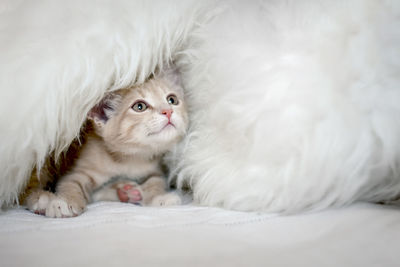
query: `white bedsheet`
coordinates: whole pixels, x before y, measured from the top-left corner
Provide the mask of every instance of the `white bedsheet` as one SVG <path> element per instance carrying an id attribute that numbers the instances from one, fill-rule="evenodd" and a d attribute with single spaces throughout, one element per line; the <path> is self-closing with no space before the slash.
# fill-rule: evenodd
<path id="1" fill-rule="evenodd" d="M 52 219 L 33 214 L 21 208 L 3 212 L 0 216 L 0 266 L 172 266 L 339 266 L 400 266 L 400 210 L 396 207 L 367 204 L 358 204 L 347 208 L 335 209 L 318 213 L 289 216 L 281 216 L 259 213 L 245 213 L 190 205 L 177 207 L 161 208 L 145 208 L 123 203 L 101 202 L 90 205 L 85 213 L 78 217 L 67 219 Z"/>

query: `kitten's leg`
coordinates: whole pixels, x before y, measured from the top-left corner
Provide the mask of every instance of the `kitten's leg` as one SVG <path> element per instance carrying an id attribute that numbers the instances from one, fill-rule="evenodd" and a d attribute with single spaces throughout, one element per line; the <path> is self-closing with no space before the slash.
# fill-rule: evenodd
<path id="1" fill-rule="evenodd" d="M 52 192 L 46 191 L 41 189 L 31 192 L 30 194 L 27 198 L 26 201 L 26 205 L 29 210 L 37 214 L 44 215 L 45 215 L 47 206 L 48 206 L 50 202 L 55 196 Z"/>
<path id="2" fill-rule="evenodd" d="M 58 217 L 56 218 L 73 217 L 79 215 L 83 212 L 86 206 L 90 202 L 91 198 L 90 195 L 95 185 L 94 179 L 84 174 L 77 173 L 73 173 L 62 178 L 59 182 L 56 189 L 56 193 L 49 203 L 46 208 L 45 215 L 49 217 Z"/>
<path id="3" fill-rule="evenodd" d="M 178 205 L 182 203 L 181 198 L 177 194 L 172 192 L 168 193 L 166 190 L 167 186 L 164 178 L 157 176 L 153 176 L 144 183 L 141 186 L 143 193 L 143 201 L 145 205 L 156 206 L 165 206 Z"/>
<path id="4" fill-rule="evenodd" d="M 173 206 L 180 205 L 182 204 L 182 200 L 180 196 L 176 193 L 174 192 L 170 192 L 162 195 L 157 195 L 159 196 L 154 197 L 150 205 L 153 206 Z"/>
<path id="5" fill-rule="evenodd" d="M 101 189 L 97 191 L 92 194 L 92 200 L 93 202 L 104 201 L 120 201 L 117 194 L 116 190 L 117 189 L 112 186 L 108 186 L 106 187 Z"/>
<path id="6" fill-rule="evenodd" d="M 163 206 L 178 205 L 182 203 L 181 198 L 177 194 L 172 192 L 168 193 L 166 190 L 167 185 L 165 179 L 161 177 L 157 176 L 153 176 L 140 186 L 137 184 L 131 181 L 115 183 L 110 188 L 115 188 L 116 195 L 120 202 L 126 202 L 136 204 L 142 204 L 146 206 Z M 100 193 L 109 196 L 108 192 L 105 191 Z M 102 199 L 105 200 L 111 200 L 109 199 Z"/>

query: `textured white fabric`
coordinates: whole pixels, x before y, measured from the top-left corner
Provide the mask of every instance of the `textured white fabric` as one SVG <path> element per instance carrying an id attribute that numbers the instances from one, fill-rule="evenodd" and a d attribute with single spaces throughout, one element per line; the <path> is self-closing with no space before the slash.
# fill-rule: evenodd
<path id="1" fill-rule="evenodd" d="M 23 209 L 10 210 L 0 215 L 0 266 L 8 266 L 129 266 L 230 266 L 363 266 L 398 267 L 398 258 L 400 231 L 400 210 L 394 207 L 366 204 L 359 204 L 345 208 L 328 210 L 324 212 L 289 216 L 280 216 L 256 212 L 250 213 L 230 211 L 216 208 L 198 207 L 189 205 L 185 206 L 165 208 L 146 208 L 120 203 L 101 202 L 90 205 L 87 212 L 76 218 L 62 219 L 53 219 L 33 214 Z"/>

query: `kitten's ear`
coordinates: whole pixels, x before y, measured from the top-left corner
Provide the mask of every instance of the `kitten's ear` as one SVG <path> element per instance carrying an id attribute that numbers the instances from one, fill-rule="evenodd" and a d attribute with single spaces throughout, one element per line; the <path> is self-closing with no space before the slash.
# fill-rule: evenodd
<path id="1" fill-rule="evenodd" d="M 177 68 L 175 67 L 170 67 L 166 69 L 162 72 L 162 74 L 163 76 L 168 79 L 173 83 L 176 85 L 177 85 L 181 86 L 182 82 L 181 81 L 181 77 L 179 72 Z"/>
<path id="2" fill-rule="evenodd" d="M 121 102 L 121 95 L 115 92 L 111 92 L 113 93 L 108 93 L 100 102 L 89 111 L 88 115 L 88 119 L 93 121 L 95 125 L 99 128 L 102 128 L 106 123 L 113 115 L 116 111 L 118 106 Z"/>
<path id="3" fill-rule="evenodd" d="M 182 84 L 181 75 L 177 68 L 175 67 L 169 67 L 163 70 L 162 70 L 158 76 L 159 77 L 168 80 L 175 88 L 179 88 L 183 90 L 182 88 L 183 88 Z"/>

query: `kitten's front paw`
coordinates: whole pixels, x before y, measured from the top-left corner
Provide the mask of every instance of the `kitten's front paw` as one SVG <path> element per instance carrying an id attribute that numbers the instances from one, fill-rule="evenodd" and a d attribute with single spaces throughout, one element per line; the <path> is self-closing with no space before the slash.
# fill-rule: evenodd
<path id="1" fill-rule="evenodd" d="M 53 198 L 55 198 L 54 194 L 50 192 L 39 190 L 41 191 L 32 192 L 27 199 L 27 205 L 28 209 L 36 214 L 45 215 L 46 213 L 46 209 Z"/>
<path id="2" fill-rule="evenodd" d="M 172 206 L 181 205 L 182 203 L 182 201 L 180 197 L 175 193 L 166 193 L 168 194 L 161 195 L 154 197 L 151 203 L 151 206 Z"/>
<path id="3" fill-rule="evenodd" d="M 73 217 L 81 214 L 84 210 L 84 206 L 81 205 L 74 201 L 68 201 L 63 198 L 56 195 L 50 192 L 41 190 L 32 193 L 27 200 L 27 205 L 28 209 L 37 214 L 44 215 L 48 217 L 59 218 Z"/>
<path id="4" fill-rule="evenodd" d="M 50 202 L 47 207 L 45 213 L 46 216 L 56 218 L 65 218 L 74 217 L 80 215 L 84 210 L 84 206 L 80 205 L 77 203 L 73 201 L 68 201 L 58 196 L 55 196 Z"/>

